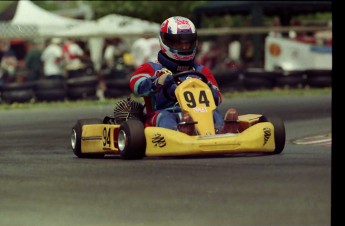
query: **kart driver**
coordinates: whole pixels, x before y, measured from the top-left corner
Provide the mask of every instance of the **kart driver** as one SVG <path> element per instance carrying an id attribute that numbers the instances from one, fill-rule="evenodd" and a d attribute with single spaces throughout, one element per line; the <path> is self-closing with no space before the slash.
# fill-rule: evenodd
<path id="1" fill-rule="evenodd" d="M 159 39 L 161 49 L 158 53 L 156 62 L 147 62 L 138 67 L 131 76 L 130 83 L 130 87 L 131 91 L 134 95 L 144 97 L 147 115 L 146 126 L 154 126 L 167 128 L 180 131 L 192 135 L 196 135 L 195 127 L 191 118 L 188 114 L 182 112 L 177 106 L 174 92 L 177 86 L 172 75 L 181 71 L 194 70 L 203 73 L 208 80 L 208 84 L 212 91 L 215 103 L 217 107 L 213 114 L 216 132 L 217 133 L 237 132 L 238 128 L 238 115 L 236 109 L 232 108 L 228 110 L 224 120 L 218 108 L 222 101 L 222 97 L 217 83 L 214 76 L 209 68 L 194 62 L 197 48 L 197 34 L 196 29 L 192 21 L 187 18 L 179 16 L 174 16 L 165 20 L 161 25 Z M 178 78 L 183 81 L 186 77 Z M 229 125 L 234 123 L 235 126 Z"/>

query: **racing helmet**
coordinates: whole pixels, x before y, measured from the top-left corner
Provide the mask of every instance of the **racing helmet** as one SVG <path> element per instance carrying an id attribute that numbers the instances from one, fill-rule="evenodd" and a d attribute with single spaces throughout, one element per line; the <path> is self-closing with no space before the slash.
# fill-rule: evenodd
<path id="1" fill-rule="evenodd" d="M 171 59 L 178 61 L 182 61 L 182 62 L 194 60 L 196 54 L 197 44 L 197 33 L 194 25 L 191 20 L 187 18 L 179 16 L 175 16 L 167 19 L 161 24 L 159 42 L 160 40 L 161 51 Z"/>

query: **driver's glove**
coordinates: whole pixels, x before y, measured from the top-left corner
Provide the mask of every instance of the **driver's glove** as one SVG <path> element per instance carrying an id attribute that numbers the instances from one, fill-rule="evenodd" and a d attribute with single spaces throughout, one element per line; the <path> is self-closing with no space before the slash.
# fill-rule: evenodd
<path id="1" fill-rule="evenodd" d="M 172 72 L 169 70 L 165 68 L 161 69 L 163 70 L 159 70 L 155 72 L 155 76 L 158 78 L 155 80 L 156 85 L 159 86 L 164 86 L 169 84 L 168 82 L 166 85 L 165 83 L 165 79 L 166 81 L 167 77 L 168 79 L 169 82 L 174 81 L 173 77 L 172 79 Z M 171 78 L 169 78 L 168 77 L 171 77 Z"/>
<path id="2" fill-rule="evenodd" d="M 159 92 L 162 89 L 164 96 L 168 99 L 176 101 L 175 92 L 175 90 L 177 86 L 174 80 L 174 78 L 171 71 L 165 68 L 162 69 L 157 71 L 156 70 L 155 75 L 156 79 L 153 82 L 152 87 L 155 92 Z"/>
<path id="3" fill-rule="evenodd" d="M 155 75 L 156 79 L 153 81 L 154 85 L 155 88 L 156 86 L 156 90 L 162 88 L 160 87 L 168 88 L 173 84 L 175 83 L 173 78 L 172 73 L 171 71 L 165 68 L 162 69 L 157 71 L 156 70 Z"/>

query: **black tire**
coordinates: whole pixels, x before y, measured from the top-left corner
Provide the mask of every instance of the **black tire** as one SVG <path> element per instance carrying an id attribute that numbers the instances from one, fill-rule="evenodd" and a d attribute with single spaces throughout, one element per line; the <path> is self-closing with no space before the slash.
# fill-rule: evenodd
<path id="1" fill-rule="evenodd" d="M 86 70 L 87 69 L 82 68 L 84 69 L 71 70 L 67 70 L 67 77 L 70 78 L 76 78 L 83 77 L 87 75 Z"/>
<path id="2" fill-rule="evenodd" d="M 123 122 L 120 126 L 118 136 L 118 141 L 120 157 L 123 159 L 141 159 L 145 156 L 146 144 L 146 140 L 144 132 L 144 126 L 143 122 L 137 119 L 130 119 L 128 120 Z"/>
<path id="3" fill-rule="evenodd" d="M 125 97 L 129 95 L 130 95 L 130 92 L 131 94 L 129 87 L 128 89 L 124 89 L 113 88 L 105 90 L 104 95 L 107 98 L 114 98 Z"/>
<path id="4" fill-rule="evenodd" d="M 94 76 L 85 76 L 81 77 L 69 78 L 67 81 L 67 86 L 68 88 L 75 87 L 95 87 L 97 86 L 99 81 L 98 82 L 98 77 Z"/>
<path id="5" fill-rule="evenodd" d="M 270 79 L 257 77 L 245 77 L 243 81 L 243 86 L 244 84 L 245 89 L 250 90 L 261 90 L 272 89 L 273 87 L 273 83 Z"/>
<path id="6" fill-rule="evenodd" d="M 67 94 L 66 91 L 66 84 L 64 80 L 62 79 L 49 79 L 45 78 L 47 79 L 42 79 L 35 82 L 34 90 L 35 90 L 36 101 L 64 101 Z"/>
<path id="7" fill-rule="evenodd" d="M 1 89 L 3 90 L 1 91 L 13 91 L 24 90 L 28 90 L 33 89 L 34 85 L 32 82 L 17 82 L 13 83 L 3 84 Z"/>
<path id="8" fill-rule="evenodd" d="M 17 102 L 20 103 L 30 102 L 34 97 L 34 91 L 31 89 L 21 89 L 19 90 L 11 90 L 3 91 L 2 94 L 2 100 L 7 103 L 13 103 Z"/>
<path id="9" fill-rule="evenodd" d="M 66 90 L 64 89 L 53 89 L 49 90 L 37 90 L 35 96 L 36 94 L 36 101 L 48 101 L 46 102 L 55 101 L 64 101 L 66 96 Z"/>
<path id="10" fill-rule="evenodd" d="M 275 86 L 281 88 L 300 88 L 304 87 L 306 83 L 305 72 L 303 71 L 285 71 L 284 74 L 277 76 L 275 82 Z"/>
<path id="11" fill-rule="evenodd" d="M 238 82 L 241 72 L 240 70 L 236 69 L 224 69 L 222 70 L 218 70 L 213 73 L 216 80 L 217 81 L 220 88 L 226 88 L 228 84 L 230 84 Z"/>
<path id="12" fill-rule="evenodd" d="M 318 77 L 314 77 L 308 78 L 307 83 L 310 87 L 318 88 L 331 87 L 332 85 L 332 77 L 330 76 L 316 76 Z"/>
<path id="13" fill-rule="evenodd" d="M 267 120 L 273 124 L 274 128 L 275 145 L 276 147 L 273 153 L 274 154 L 280 154 L 283 150 L 285 146 L 286 134 L 285 127 L 284 123 L 282 119 L 278 117 L 271 117 Z"/>
<path id="14" fill-rule="evenodd" d="M 119 79 L 119 78 L 106 77 L 104 80 L 106 85 L 107 89 L 130 89 L 129 86 L 130 79 L 128 78 Z"/>
<path id="15" fill-rule="evenodd" d="M 103 121 L 99 119 L 85 119 L 81 120 L 78 120 L 76 124 L 72 127 L 71 138 L 71 146 L 74 154 L 79 158 L 100 158 L 104 157 L 104 154 L 89 154 L 91 153 L 86 154 L 81 152 L 81 145 L 82 129 L 83 125 L 98 124 L 103 124 Z"/>
<path id="16" fill-rule="evenodd" d="M 233 81 L 229 83 L 222 85 L 220 85 L 220 89 L 221 91 L 230 92 L 240 91 L 244 91 L 245 89 L 243 82 L 243 81 L 240 76 L 240 78 L 237 81 Z"/>
<path id="17" fill-rule="evenodd" d="M 111 71 L 110 69 L 106 75 L 106 77 L 109 77 L 121 79 L 125 78 L 128 74 L 128 71 L 124 69 L 111 69 Z"/>
<path id="18" fill-rule="evenodd" d="M 277 71 L 266 71 L 260 68 L 248 68 L 243 74 L 243 84 L 246 89 L 250 90 L 271 89 L 273 88 L 276 77 L 281 75 L 281 72 Z"/>
<path id="19" fill-rule="evenodd" d="M 95 87 L 88 86 L 82 87 L 71 87 L 67 89 L 67 96 L 69 100 L 87 99 L 98 99 L 97 94 L 97 88 Z"/>
<path id="20" fill-rule="evenodd" d="M 236 70 L 228 69 L 227 71 L 217 72 L 218 74 L 215 75 L 216 80 L 220 89 L 223 91 L 239 91 L 243 89 L 244 89 L 242 82 L 242 79 L 243 75 L 242 75 L 240 70 Z"/>
<path id="21" fill-rule="evenodd" d="M 35 91 L 47 90 L 54 89 L 59 89 L 64 90 L 66 86 L 66 84 L 64 80 L 54 79 L 41 79 L 36 81 L 34 87 Z"/>
<path id="22" fill-rule="evenodd" d="M 332 70 L 323 69 L 316 69 L 314 70 L 306 70 L 307 80 L 307 85 L 309 85 L 311 87 L 315 87 L 319 88 L 326 87 L 331 87 L 332 85 Z"/>

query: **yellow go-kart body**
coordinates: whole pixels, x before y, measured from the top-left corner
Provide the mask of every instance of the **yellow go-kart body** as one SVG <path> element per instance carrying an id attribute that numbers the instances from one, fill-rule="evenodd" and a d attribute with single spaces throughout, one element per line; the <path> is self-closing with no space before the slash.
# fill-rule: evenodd
<path id="1" fill-rule="evenodd" d="M 202 80 L 190 77 L 177 86 L 175 92 L 179 105 L 183 111 L 188 113 L 196 123 L 195 125 L 197 134 L 191 136 L 181 132 L 159 127 L 144 127 L 143 123 L 136 119 L 130 119 L 120 124 L 106 124 L 96 120 L 79 120 L 76 126 L 73 127 L 71 140 L 74 153 L 79 157 L 101 156 L 107 154 L 118 154 L 124 159 L 134 159 L 152 156 L 172 156 L 205 155 L 240 153 L 271 153 L 278 154 L 283 150 L 285 143 L 285 130 L 283 122 L 280 120 L 269 121 L 262 114 L 251 114 L 239 115 L 239 133 L 216 134 L 213 119 L 213 112 L 216 108 L 211 89 Z"/>

